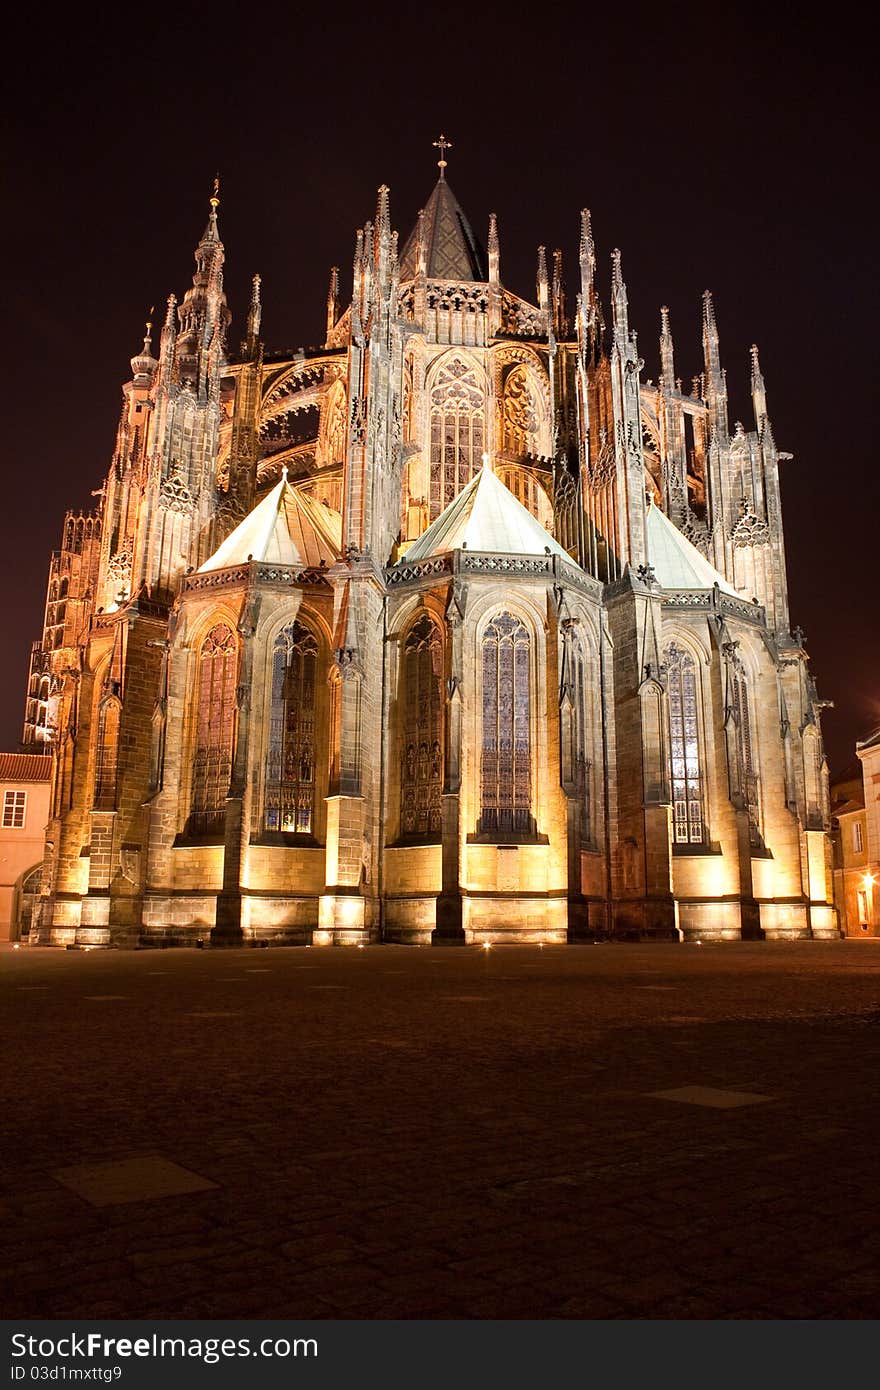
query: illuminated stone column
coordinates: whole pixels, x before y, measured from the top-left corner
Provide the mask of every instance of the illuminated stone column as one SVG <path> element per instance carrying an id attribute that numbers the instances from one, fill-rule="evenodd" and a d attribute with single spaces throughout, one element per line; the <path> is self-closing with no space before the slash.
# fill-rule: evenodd
<path id="1" fill-rule="evenodd" d="M 447 613 L 449 661 L 449 674 L 446 687 L 446 741 L 444 778 L 445 782 L 442 800 L 442 867 L 441 890 L 436 903 L 436 924 L 432 936 L 432 945 L 461 945 L 465 943 L 461 886 L 462 862 L 462 844 L 460 818 L 462 739 L 463 618 L 467 592 L 457 582 L 453 588 Z"/>

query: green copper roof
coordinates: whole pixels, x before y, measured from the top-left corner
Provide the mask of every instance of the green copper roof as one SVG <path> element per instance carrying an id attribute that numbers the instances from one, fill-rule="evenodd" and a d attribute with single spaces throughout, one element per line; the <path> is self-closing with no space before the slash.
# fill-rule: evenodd
<path id="1" fill-rule="evenodd" d="M 406 551 L 405 560 L 414 561 L 460 549 L 495 553 L 541 555 L 548 551 L 561 557 L 571 564 L 577 564 L 556 540 L 518 500 L 488 466 L 484 466 L 432 524 Z"/>
<path id="2" fill-rule="evenodd" d="M 290 485 L 285 476 L 229 535 L 211 557 L 199 567 L 199 573 L 246 563 L 248 559 L 305 568 L 333 564 L 338 557 L 341 545 L 341 517 L 336 512 Z"/>
<path id="3" fill-rule="evenodd" d="M 665 589 L 710 589 L 717 583 L 724 592 L 733 596 L 742 597 L 687 538 L 681 533 L 659 507 L 650 503 L 647 512 L 647 524 L 646 528 L 648 559 L 654 570 L 659 584 Z"/>

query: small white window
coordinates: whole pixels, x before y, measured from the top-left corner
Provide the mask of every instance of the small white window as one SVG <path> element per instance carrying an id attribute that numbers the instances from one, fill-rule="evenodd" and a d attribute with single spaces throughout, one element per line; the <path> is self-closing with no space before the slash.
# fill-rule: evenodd
<path id="1" fill-rule="evenodd" d="M 3 828 L 22 828 L 24 824 L 27 792 L 23 791 L 5 790 L 4 796 L 2 824 Z"/>
<path id="2" fill-rule="evenodd" d="M 855 820 L 852 825 L 852 837 L 853 851 L 860 854 L 863 850 L 863 829 L 861 821 Z"/>

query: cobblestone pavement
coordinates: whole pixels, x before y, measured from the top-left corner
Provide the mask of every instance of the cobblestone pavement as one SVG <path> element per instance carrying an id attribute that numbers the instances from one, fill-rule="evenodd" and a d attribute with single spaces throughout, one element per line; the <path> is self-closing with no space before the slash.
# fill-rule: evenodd
<path id="1" fill-rule="evenodd" d="M 71 952 L 6 948 L 0 955 L 0 1004 L 5 1034 L 0 1098 L 3 1120 L 0 1256 L 6 1317 L 866 1318 L 880 1316 L 880 1197 L 877 1102 L 880 1067 L 880 943 L 837 943 L 562 947 L 299 949 L 216 951 Z"/>

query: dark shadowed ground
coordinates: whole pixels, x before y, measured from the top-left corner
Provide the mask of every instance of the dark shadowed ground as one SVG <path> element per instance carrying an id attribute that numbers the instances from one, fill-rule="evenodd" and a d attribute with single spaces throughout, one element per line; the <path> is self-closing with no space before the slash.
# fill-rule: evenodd
<path id="1" fill-rule="evenodd" d="M 878 1178 L 877 1080 L 880 1073 L 880 942 L 793 945 L 411 948 L 78 952 L 7 948 L 0 956 L 0 1008 L 6 1032 L 0 1097 L 3 1119 L 1 1262 L 6 1317 L 866 1318 L 880 1316 L 880 1184 Z"/>

